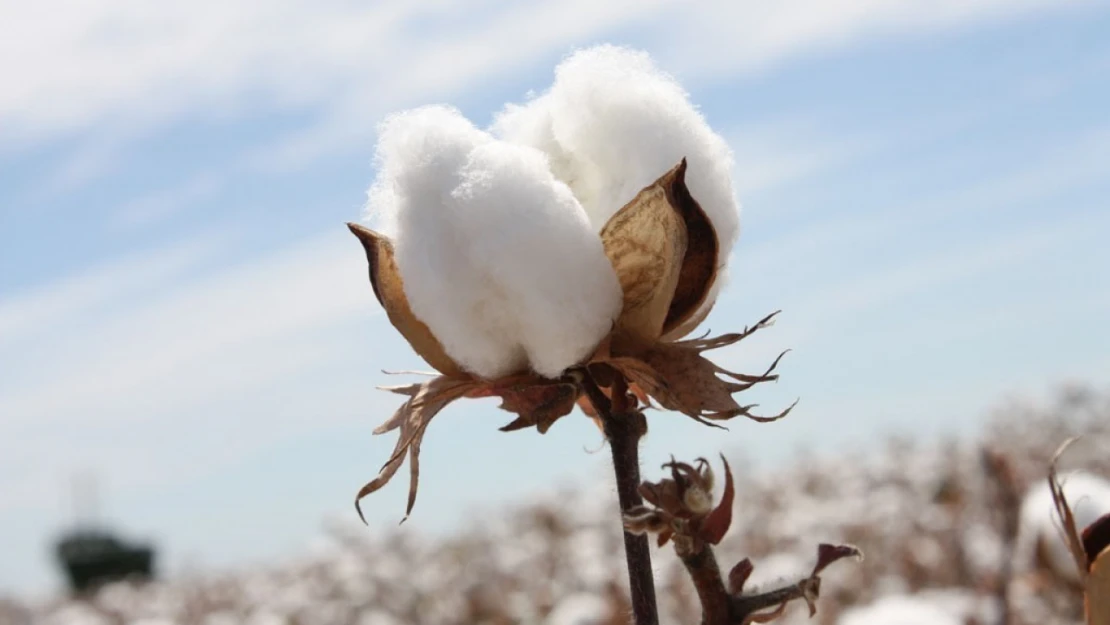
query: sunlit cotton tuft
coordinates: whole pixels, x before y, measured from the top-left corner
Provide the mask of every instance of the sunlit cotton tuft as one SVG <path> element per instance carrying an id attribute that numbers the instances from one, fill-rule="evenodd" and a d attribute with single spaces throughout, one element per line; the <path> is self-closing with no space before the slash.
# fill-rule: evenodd
<path id="1" fill-rule="evenodd" d="M 370 212 L 379 215 L 384 229 L 393 240 L 397 264 L 413 314 L 427 325 L 453 360 L 479 377 L 494 378 L 530 369 L 552 378 L 588 356 L 610 330 L 621 309 L 621 288 L 587 215 L 569 188 L 552 174 L 544 154 L 532 147 L 508 144 L 476 128 L 456 110 L 448 107 L 425 107 L 391 117 L 382 125 L 378 147 L 379 176 L 370 191 Z"/>
<path id="2" fill-rule="evenodd" d="M 684 157 L 689 163 L 687 185 L 713 224 L 719 239 L 721 265 L 725 264 L 739 230 L 739 209 L 731 178 L 733 158 L 727 143 L 710 128 L 679 83 L 658 69 L 646 53 L 605 45 L 576 52 L 558 66 L 554 84 L 547 92 L 523 105 L 509 105 L 496 119 L 492 130 L 499 138 L 536 147 L 547 154 L 555 176 L 570 186 L 596 229 L 600 229 L 618 209 Z M 706 303 L 711 304 L 722 282 L 720 275 Z"/>

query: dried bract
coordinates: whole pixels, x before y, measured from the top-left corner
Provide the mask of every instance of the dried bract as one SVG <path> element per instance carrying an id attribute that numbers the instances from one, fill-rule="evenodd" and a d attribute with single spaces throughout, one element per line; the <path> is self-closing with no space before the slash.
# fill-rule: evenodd
<path id="1" fill-rule="evenodd" d="M 1065 541 L 1074 560 L 1084 587 L 1085 607 L 1088 625 L 1104 625 L 1110 622 L 1110 514 L 1102 516 L 1080 532 L 1071 507 L 1065 496 L 1063 485 L 1058 477 L 1056 466 L 1060 457 L 1077 439 L 1073 438 L 1064 442 L 1057 451 L 1049 468 L 1048 481 Z"/>

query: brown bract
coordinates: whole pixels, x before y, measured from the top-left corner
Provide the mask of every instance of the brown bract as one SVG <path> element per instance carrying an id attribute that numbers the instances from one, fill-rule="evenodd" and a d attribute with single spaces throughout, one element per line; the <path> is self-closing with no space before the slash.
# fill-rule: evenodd
<path id="1" fill-rule="evenodd" d="M 1048 481 L 1067 547 L 1072 555 L 1084 587 L 1086 616 L 1088 625 L 1110 625 L 1110 514 L 1103 516 L 1082 531 L 1078 528 L 1070 505 L 1066 498 L 1056 470 L 1056 464 L 1060 457 L 1077 439 L 1073 438 L 1064 442 L 1055 454 L 1049 470 Z"/>
<path id="2" fill-rule="evenodd" d="M 707 300 L 721 267 L 720 244 L 713 226 L 685 184 L 687 164 L 684 159 L 617 211 L 599 234 L 623 292 L 622 310 L 611 331 L 592 355 L 557 379 L 547 379 L 525 370 L 494 381 L 477 378 L 452 359 L 432 331 L 410 308 L 390 239 L 358 224 L 347 224 L 366 250 L 371 285 L 388 318 L 418 354 L 442 375 L 421 383 L 388 389 L 410 397 L 376 433 L 401 429 L 396 448 L 376 478 L 361 488 L 355 502 L 384 486 L 409 457 L 411 481 L 406 518 L 415 501 L 420 443 L 430 420 L 447 404 L 462 397 L 500 397 L 501 407 L 517 416 L 503 431 L 534 427 L 542 433 L 577 404 L 590 413 L 580 382 L 588 374 L 607 397 L 627 383 L 629 409 L 651 406 L 652 399 L 665 409 L 678 411 L 704 424 L 744 416 L 763 422 L 782 418 L 793 406 L 771 417 L 759 417 L 734 399 L 734 394 L 778 377 L 774 370 L 779 358 L 762 374 L 750 375 L 728 371 L 707 360 L 702 353 L 736 343 L 772 323 L 773 313 L 743 332 L 681 341 L 708 315 L 712 302 Z"/>

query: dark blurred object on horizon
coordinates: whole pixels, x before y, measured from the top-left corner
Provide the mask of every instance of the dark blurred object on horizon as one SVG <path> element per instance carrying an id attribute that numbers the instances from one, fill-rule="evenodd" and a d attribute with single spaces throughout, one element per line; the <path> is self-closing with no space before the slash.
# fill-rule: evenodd
<path id="1" fill-rule="evenodd" d="M 155 551 L 150 545 L 130 542 L 106 527 L 99 517 L 100 491 L 97 479 L 91 471 L 74 475 L 71 491 L 73 514 L 72 528 L 64 532 L 54 543 L 54 556 L 61 568 L 73 593 L 79 595 L 90 595 L 104 585 L 121 581 L 143 583 L 154 578 Z"/>
<path id="2" fill-rule="evenodd" d="M 106 583 L 125 580 L 148 581 L 154 577 L 154 549 L 148 545 L 130 544 L 103 530 L 93 529 L 77 529 L 66 534 L 55 543 L 55 554 L 67 577 L 71 589 L 77 593 L 87 593 Z"/>

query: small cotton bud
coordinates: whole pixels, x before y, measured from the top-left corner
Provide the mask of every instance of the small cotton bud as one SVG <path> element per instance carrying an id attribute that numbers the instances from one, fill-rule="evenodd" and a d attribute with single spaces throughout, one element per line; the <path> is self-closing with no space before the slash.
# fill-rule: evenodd
<path id="1" fill-rule="evenodd" d="M 698 515 L 706 514 L 713 509 L 713 504 L 712 499 L 709 493 L 698 485 L 688 487 L 683 496 L 683 503 L 688 510 Z"/>
<path id="2" fill-rule="evenodd" d="M 697 462 L 698 466 L 698 473 L 701 481 L 701 485 L 707 493 L 712 493 L 714 487 L 715 479 L 714 473 L 708 461 L 703 458 L 698 458 Z"/>

